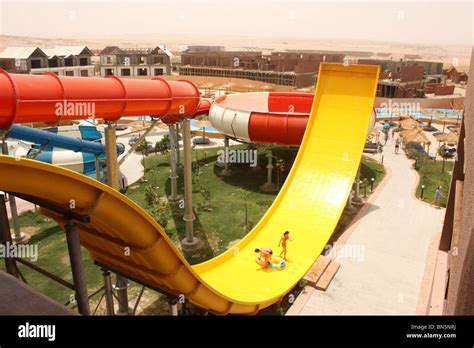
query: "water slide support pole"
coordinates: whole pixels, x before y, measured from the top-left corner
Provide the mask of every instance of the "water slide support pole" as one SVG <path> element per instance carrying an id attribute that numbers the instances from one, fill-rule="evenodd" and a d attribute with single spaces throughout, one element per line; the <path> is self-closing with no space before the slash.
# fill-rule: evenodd
<path id="1" fill-rule="evenodd" d="M 229 167 L 228 158 L 229 160 L 229 138 L 226 136 L 225 135 L 224 142 L 224 168 L 220 173 L 221 176 L 230 176 L 232 175 L 232 171 Z"/>
<path id="2" fill-rule="evenodd" d="M 360 199 L 359 194 L 360 196 L 360 178 L 361 170 L 361 166 L 359 163 L 359 165 L 356 178 L 355 185 L 355 195 L 354 195 L 356 200 L 358 200 Z"/>
<path id="3" fill-rule="evenodd" d="M 104 281 L 105 295 L 107 314 L 107 315 L 112 316 L 115 314 L 114 311 L 114 307 L 111 278 L 109 270 L 105 268 L 102 268 L 102 272 Z"/>
<path id="4" fill-rule="evenodd" d="M 268 159 L 267 170 L 267 184 L 270 188 L 273 184 L 272 183 L 272 168 L 273 170 L 272 157 L 273 159 L 272 153 L 270 150 L 267 155 Z"/>
<path id="5" fill-rule="evenodd" d="M 16 199 L 14 195 L 8 194 L 8 199 L 10 207 L 11 217 L 13 226 L 14 234 L 13 240 L 16 242 L 20 242 L 24 237 L 24 234 L 21 233 L 18 218 L 18 214 L 17 210 Z M 8 152 L 8 146 L 6 142 L 5 137 L 2 141 L 2 154 L 6 155 L 10 154 Z"/>
<path id="6" fill-rule="evenodd" d="M 178 177 L 177 170 L 177 160 L 176 139 L 176 135 L 175 128 L 174 124 L 169 124 L 168 127 L 169 127 L 170 149 L 170 157 L 171 171 L 169 176 L 171 183 L 171 193 L 167 200 L 170 202 L 175 203 L 179 201 L 181 197 L 177 194 L 177 181 Z"/>
<path id="7" fill-rule="evenodd" d="M 193 224 L 195 217 L 193 212 L 192 189 L 192 164 L 191 145 L 190 122 L 189 118 L 185 118 L 183 121 L 184 159 L 184 169 L 185 213 L 183 219 L 185 221 L 186 237 L 182 240 L 183 248 L 191 249 L 197 246 L 198 242 L 198 239 L 194 237 Z"/>
<path id="8" fill-rule="evenodd" d="M 88 298 L 87 287 L 80 243 L 77 225 L 73 219 L 69 219 L 65 226 L 66 237 L 72 273 L 76 299 L 77 301 L 79 313 L 83 315 L 90 315 L 90 310 Z"/>
<path id="9" fill-rule="evenodd" d="M 175 139 L 176 139 L 175 143 L 176 147 L 176 162 L 177 168 L 179 171 L 180 163 L 180 153 L 179 148 L 180 150 L 179 140 L 180 126 L 180 122 L 177 122 L 175 126 L 176 128 L 176 135 Z"/>
<path id="10" fill-rule="evenodd" d="M 100 160 L 98 156 L 96 154 L 95 158 L 95 162 L 96 176 L 96 180 L 99 181 L 100 181 L 101 177 Z"/>
<path id="11" fill-rule="evenodd" d="M 169 298 L 168 301 L 170 309 L 171 316 L 178 316 L 178 300 L 175 298 Z"/>
<path id="12" fill-rule="evenodd" d="M 270 149 L 267 153 L 268 163 L 266 167 L 267 169 L 267 182 L 263 185 L 261 187 L 262 190 L 268 192 L 277 190 L 277 188 L 272 182 L 272 171 L 274 167 L 272 163 L 273 157 L 272 151 Z"/>
<path id="13" fill-rule="evenodd" d="M 116 190 L 119 190 L 118 173 L 118 166 L 116 148 L 116 131 L 112 124 L 108 121 L 108 125 L 105 129 L 106 156 L 107 170 L 107 181 L 109 186 Z M 117 274 L 114 286 L 117 291 L 117 295 L 119 299 L 119 308 L 117 314 L 122 315 L 129 315 L 128 302 L 128 296 L 127 292 L 128 284 L 127 280 L 120 275 Z"/>
<path id="14" fill-rule="evenodd" d="M 5 194 L 0 194 L 0 243 L 7 249 L 13 244 L 10 232 L 10 228 L 6 206 L 5 198 Z M 4 258 L 6 271 L 10 274 L 18 278 L 17 266 L 14 258 L 5 256 Z"/>

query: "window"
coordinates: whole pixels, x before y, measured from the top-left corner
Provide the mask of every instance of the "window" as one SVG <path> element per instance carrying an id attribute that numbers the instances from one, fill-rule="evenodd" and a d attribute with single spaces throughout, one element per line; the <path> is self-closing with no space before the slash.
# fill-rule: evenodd
<path id="1" fill-rule="evenodd" d="M 156 64 L 163 64 L 164 62 L 164 58 L 161 56 L 154 56 L 153 59 L 153 63 Z"/>
<path id="2" fill-rule="evenodd" d="M 137 69 L 137 75 L 140 76 L 147 76 L 148 74 L 148 72 L 146 68 L 141 68 Z"/>
<path id="3" fill-rule="evenodd" d="M 105 76 L 112 75 L 114 75 L 114 69 L 105 69 L 104 72 L 105 72 Z"/>
<path id="4" fill-rule="evenodd" d="M 89 61 L 88 58 L 79 58 L 79 64 L 80 66 L 84 66 L 89 65 Z"/>
<path id="5" fill-rule="evenodd" d="M 142 65 L 146 64 L 146 56 L 140 56 L 139 59 L 139 64 Z"/>
<path id="6" fill-rule="evenodd" d="M 127 68 L 122 68 L 121 71 L 121 76 L 131 76 L 131 69 Z"/>
<path id="7" fill-rule="evenodd" d="M 113 56 L 105 56 L 103 62 L 104 60 L 104 64 L 113 64 L 112 57 Z"/>
<path id="8" fill-rule="evenodd" d="M 41 60 L 31 60 L 31 68 L 42 68 Z"/>
<path id="9" fill-rule="evenodd" d="M 155 68 L 154 71 L 154 75 L 156 76 L 163 75 L 163 69 L 159 69 Z"/>
<path id="10" fill-rule="evenodd" d="M 54 59 L 49 59 L 48 62 L 48 66 L 51 67 L 58 67 L 58 59 L 56 58 L 52 58 Z"/>
<path id="11" fill-rule="evenodd" d="M 70 58 L 66 58 L 65 61 L 65 66 L 73 66 L 74 64 L 73 59 L 71 56 Z"/>
<path id="12" fill-rule="evenodd" d="M 65 71 L 65 76 L 75 76 L 74 71 Z"/>
<path id="13" fill-rule="evenodd" d="M 81 70 L 80 72 L 80 76 L 84 77 L 88 77 L 89 75 L 89 74 L 88 70 Z"/>

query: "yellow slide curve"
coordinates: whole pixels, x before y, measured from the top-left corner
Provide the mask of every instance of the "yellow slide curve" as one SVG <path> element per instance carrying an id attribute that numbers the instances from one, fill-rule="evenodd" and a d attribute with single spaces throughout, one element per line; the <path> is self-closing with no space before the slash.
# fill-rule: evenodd
<path id="1" fill-rule="evenodd" d="M 348 198 L 358 167 L 363 149 L 375 95 L 378 78 L 378 66 L 321 63 L 315 96 L 306 131 L 295 162 L 283 187 L 270 208 L 257 225 L 232 249 L 206 262 L 193 266 L 188 263 L 163 230 L 143 209 L 123 195 L 107 186 L 80 174 L 46 163 L 0 155 L 0 190 L 41 198 L 56 206 L 70 210 L 70 201 L 74 200 L 73 212 L 90 216 L 90 223 L 78 223 L 81 244 L 88 250 L 95 261 L 153 288 L 177 295 L 184 295 L 188 301 L 219 314 L 252 314 L 279 301 L 299 282 L 321 253 L 336 225 Z M 255 261 L 255 248 L 269 246 L 279 255 L 278 242 L 285 230 L 289 230 L 292 241 L 288 241 L 288 264 L 284 270 L 262 269 Z M 59 223 L 64 224 L 65 220 L 55 213 L 49 212 Z"/>

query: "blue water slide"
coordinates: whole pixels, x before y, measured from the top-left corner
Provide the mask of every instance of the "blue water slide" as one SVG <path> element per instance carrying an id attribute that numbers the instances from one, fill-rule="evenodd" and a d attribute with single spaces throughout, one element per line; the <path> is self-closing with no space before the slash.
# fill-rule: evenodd
<path id="1" fill-rule="evenodd" d="M 55 147 L 73 151 L 86 153 L 94 155 L 101 155 L 105 153 L 105 145 L 101 144 L 97 139 L 101 139 L 101 134 L 93 127 L 79 126 L 82 134 L 82 139 L 58 134 L 54 133 L 54 128 L 44 130 L 40 130 L 19 125 L 13 125 L 8 132 L 7 137 L 24 141 L 31 142 L 44 149 L 51 149 Z M 125 148 L 123 144 L 119 143 L 117 145 L 117 153 L 120 154 L 124 152 Z"/>

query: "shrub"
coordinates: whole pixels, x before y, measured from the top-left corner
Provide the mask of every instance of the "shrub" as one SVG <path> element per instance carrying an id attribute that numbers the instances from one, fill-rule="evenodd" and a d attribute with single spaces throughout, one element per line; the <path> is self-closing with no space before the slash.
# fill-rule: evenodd
<path id="1" fill-rule="evenodd" d="M 156 142 L 155 147 L 155 151 L 160 153 L 163 154 L 169 151 L 170 149 L 170 142 L 169 135 L 164 135 L 162 139 Z"/>

